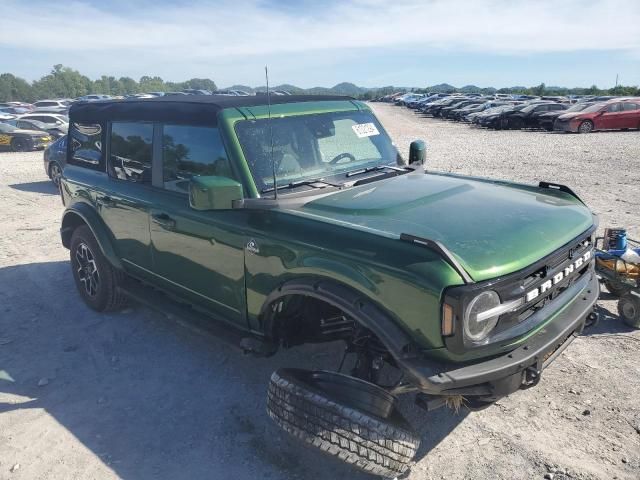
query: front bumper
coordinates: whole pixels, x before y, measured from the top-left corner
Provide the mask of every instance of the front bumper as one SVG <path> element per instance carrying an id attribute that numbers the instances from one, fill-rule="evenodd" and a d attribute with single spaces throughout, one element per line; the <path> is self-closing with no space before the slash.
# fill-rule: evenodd
<path id="1" fill-rule="evenodd" d="M 553 124 L 553 131 L 572 132 L 577 132 L 578 127 L 578 123 L 576 122 L 564 120 L 555 120 Z"/>
<path id="2" fill-rule="evenodd" d="M 589 316 L 593 314 L 593 309 L 599 294 L 599 285 L 595 274 L 592 270 L 586 285 L 571 302 L 546 325 L 523 344 L 509 353 L 481 362 L 453 369 L 451 364 L 437 364 L 427 359 L 406 359 L 399 362 L 410 380 L 421 392 L 431 395 L 443 396 L 460 395 L 478 398 L 488 402 L 494 401 L 518 390 L 531 387 L 538 383 L 541 373 L 582 331 Z"/>

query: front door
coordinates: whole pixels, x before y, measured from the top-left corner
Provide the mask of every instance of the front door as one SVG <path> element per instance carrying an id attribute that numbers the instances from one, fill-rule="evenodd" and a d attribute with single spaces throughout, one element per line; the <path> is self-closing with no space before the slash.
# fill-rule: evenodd
<path id="1" fill-rule="evenodd" d="M 153 272 L 166 288 L 220 318 L 243 328 L 247 328 L 244 276 L 244 252 L 245 240 L 242 226 L 243 210 L 215 211 L 197 211 L 190 208 L 188 197 L 189 178 L 194 175 L 232 176 L 228 159 L 217 128 L 213 127 L 174 125 L 160 125 L 161 133 L 157 137 L 161 143 L 158 153 L 159 159 L 155 161 L 162 173 L 154 178 L 153 207 L 150 212 L 150 227 L 152 246 Z"/>
<path id="2" fill-rule="evenodd" d="M 617 129 L 621 128 L 621 117 L 620 113 L 622 104 L 620 103 L 613 103 L 608 105 L 601 115 L 600 115 L 595 118 L 595 125 L 597 129 L 608 130 L 613 129 Z"/>

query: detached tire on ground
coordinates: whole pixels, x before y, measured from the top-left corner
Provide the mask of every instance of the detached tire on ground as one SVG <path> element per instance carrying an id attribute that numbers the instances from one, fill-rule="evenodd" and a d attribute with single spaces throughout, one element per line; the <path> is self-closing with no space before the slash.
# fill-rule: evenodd
<path id="1" fill-rule="evenodd" d="M 367 473 L 389 478 L 393 478 L 405 472 L 409 467 L 420 444 L 419 438 L 395 408 L 395 398 L 382 388 L 362 380 L 336 373 L 295 369 L 280 369 L 272 374 L 268 390 L 267 411 L 270 417 L 282 428 L 295 437 Z"/>

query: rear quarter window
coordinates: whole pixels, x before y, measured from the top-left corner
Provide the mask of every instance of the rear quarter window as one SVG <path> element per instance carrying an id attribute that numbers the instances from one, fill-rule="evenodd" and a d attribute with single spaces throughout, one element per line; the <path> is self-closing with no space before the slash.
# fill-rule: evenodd
<path id="1" fill-rule="evenodd" d="M 69 129 L 70 149 L 68 163 L 93 170 L 104 170 L 103 137 L 103 130 L 102 125 L 98 124 L 72 123 Z"/>

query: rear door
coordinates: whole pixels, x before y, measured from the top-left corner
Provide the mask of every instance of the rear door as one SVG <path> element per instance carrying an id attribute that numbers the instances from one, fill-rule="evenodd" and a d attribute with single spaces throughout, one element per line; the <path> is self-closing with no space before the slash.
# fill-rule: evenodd
<path id="1" fill-rule="evenodd" d="M 246 313 L 244 247 L 246 243 L 244 219 L 246 212 L 241 209 L 231 210 L 197 211 L 190 208 L 188 195 L 190 178 L 195 175 L 234 177 L 219 131 L 216 127 L 165 124 L 158 127 L 162 130 L 156 137 L 159 141 L 154 162 L 159 168 L 153 179 L 154 187 L 153 206 L 150 212 L 150 225 L 154 273 L 164 287 L 220 318 L 242 328 L 247 328 Z"/>
<path id="2" fill-rule="evenodd" d="M 620 122 L 621 128 L 630 128 L 628 129 L 640 128 L 640 104 L 631 102 L 622 102 L 622 110 L 620 114 Z"/>

